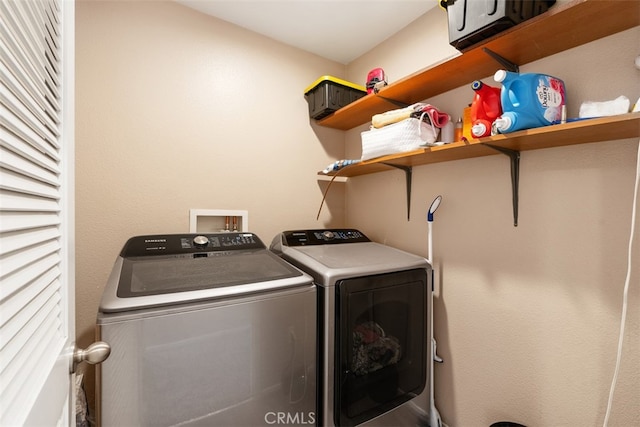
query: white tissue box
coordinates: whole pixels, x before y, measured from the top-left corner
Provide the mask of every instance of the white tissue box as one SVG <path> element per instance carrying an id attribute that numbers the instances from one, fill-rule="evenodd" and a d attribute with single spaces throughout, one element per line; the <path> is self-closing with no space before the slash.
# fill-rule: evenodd
<path id="1" fill-rule="evenodd" d="M 380 128 L 367 131 L 361 133 L 362 145 L 362 160 L 367 160 L 387 155 L 412 151 L 429 146 L 435 145 L 435 142 L 438 135 L 439 129 L 430 124 L 415 118 L 409 118 Z"/>

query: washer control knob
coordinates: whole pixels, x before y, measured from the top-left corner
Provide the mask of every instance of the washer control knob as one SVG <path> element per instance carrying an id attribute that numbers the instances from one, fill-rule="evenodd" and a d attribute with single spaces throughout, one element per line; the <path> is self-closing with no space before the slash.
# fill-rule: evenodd
<path id="1" fill-rule="evenodd" d="M 205 247 L 208 245 L 209 241 L 208 237 L 200 235 L 195 237 L 194 236 L 193 242 L 195 246 L 200 247 Z"/>
<path id="2" fill-rule="evenodd" d="M 331 231 L 328 230 L 323 232 L 323 237 L 327 240 L 332 240 L 335 236 L 335 234 Z"/>

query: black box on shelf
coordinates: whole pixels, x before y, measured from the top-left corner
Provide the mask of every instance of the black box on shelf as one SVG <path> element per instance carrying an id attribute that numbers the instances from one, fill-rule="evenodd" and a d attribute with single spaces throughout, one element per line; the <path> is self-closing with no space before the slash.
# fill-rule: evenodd
<path id="1" fill-rule="evenodd" d="M 463 50 L 507 29 L 547 11 L 556 2 L 553 0 L 446 0 L 446 6 L 447 12 L 450 44 L 458 50 Z"/>
<path id="2" fill-rule="evenodd" d="M 365 87 L 331 76 L 322 76 L 305 90 L 305 94 L 309 107 L 309 116 L 313 119 L 319 120 L 327 116 L 337 110 L 366 95 L 367 93 Z"/>

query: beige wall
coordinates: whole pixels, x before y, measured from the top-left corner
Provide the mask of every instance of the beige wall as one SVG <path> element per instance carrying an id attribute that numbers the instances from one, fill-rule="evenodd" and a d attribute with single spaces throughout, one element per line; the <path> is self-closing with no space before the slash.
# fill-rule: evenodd
<path id="1" fill-rule="evenodd" d="M 280 44 L 172 2 L 152 1 L 80 1 L 76 7 L 76 185 L 77 344 L 85 346 L 93 341 L 96 315 L 103 288 L 117 254 L 129 237 L 142 234 L 188 232 L 190 208 L 248 210 L 250 228 L 268 244 L 278 232 L 288 228 L 305 228 L 343 225 L 344 207 L 343 186 L 334 185 L 319 221 L 315 221 L 325 184 L 316 182 L 316 172 L 344 154 L 343 132 L 316 126 L 310 122 L 303 90 L 325 73 L 343 77 L 345 66 Z M 93 396 L 91 372 L 87 372 L 88 394 Z"/>
<path id="2" fill-rule="evenodd" d="M 359 129 L 343 132 L 319 127 L 309 121 L 303 90 L 320 75 L 329 74 L 362 83 L 369 69 L 383 66 L 392 81 L 456 53 L 447 43 L 445 13 L 434 10 L 347 67 L 275 42 L 170 2 L 118 2 L 80 1 L 76 7 L 76 176 L 77 332 L 79 346 L 91 342 L 100 295 L 115 257 L 128 237 L 139 234 L 188 231 L 189 208 L 248 209 L 251 229 L 268 242 L 281 229 L 348 225 L 360 228 L 374 239 L 426 256 L 426 208 L 438 193 L 445 199 L 436 216 L 434 242 L 439 287 L 436 300 L 436 339 L 445 363 L 436 367 L 436 397 L 443 420 L 452 426 L 485 426 L 505 418 L 534 426 L 601 425 L 614 363 L 625 271 L 637 141 L 616 141 L 522 153 L 520 226 L 512 226 L 508 159 L 502 155 L 414 168 L 412 220 L 406 220 L 403 174 L 395 171 L 360 177 L 332 186 L 329 203 L 315 221 L 324 185 L 317 182 L 314 174 L 335 159 L 360 157 Z M 623 94 L 636 99 L 640 94 L 640 73 L 634 68 L 639 28 L 524 67 L 523 71 L 543 71 L 566 79 L 572 116 L 583 97 L 601 101 Z M 639 425 L 640 354 L 638 306 L 639 268 L 636 261 L 631 283 L 629 320 L 622 364 L 610 426 Z M 442 109 L 457 112 L 472 98 L 466 86 L 428 101 Z M 93 396 L 93 385 L 88 378 L 88 395 Z"/>
<path id="3" fill-rule="evenodd" d="M 443 194 L 443 201 L 434 218 L 434 259 L 438 278 L 435 306 L 435 334 L 444 364 L 436 366 L 436 402 L 444 421 L 451 426 L 487 426 L 498 420 L 518 421 L 529 426 L 602 426 L 615 361 L 630 228 L 637 139 L 524 152 L 521 159 L 519 226 L 513 227 L 509 161 L 504 155 L 414 167 L 411 220 L 407 222 L 403 171 L 392 171 L 354 178 L 346 185 L 347 224 L 358 227 L 373 239 L 426 256 L 427 240 L 426 212 L 435 195 Z M 624 94 L 634 101 L 640 96 L 640 72 L 632 65 L 639 52 L 640 27 L 521 67 L 522 72 L 544 72 L 563 78 L 568 88 L 569 117 L 576 116 L 582 100 L 608 100 Z M 391 81 L 455 54 L 447 44 L 446 14 L 437 8 L 348 66 L 348 78 L 354 80 L 376 66 L 386 69 Z M 640 425 L 640 256 L 640 233 L 636 227 L 626 340 L 610 426 Z M 456 117 L 474 95 L 470 87 L 460 88 L 427 101 Z M 346 157 L 359 157 L 362 127 L 347 132 Z M 497 85 L 489 76 L 479 76 L 486 84 Z"/>

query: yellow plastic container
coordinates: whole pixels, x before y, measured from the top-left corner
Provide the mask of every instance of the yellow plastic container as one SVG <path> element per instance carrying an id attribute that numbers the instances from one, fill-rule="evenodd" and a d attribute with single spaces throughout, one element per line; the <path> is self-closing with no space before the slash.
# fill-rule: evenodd
<path id="1" fill-rule="evenodd" d="M 316 80 L 315 82 L 305 89 L 305 94 L 309 107 L 309 116 L 313 119 L 318 120 L 328 116 L 335 111 L 368 94 L 365 87 L 329 75 L 325 75 Z"/>

